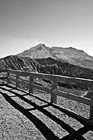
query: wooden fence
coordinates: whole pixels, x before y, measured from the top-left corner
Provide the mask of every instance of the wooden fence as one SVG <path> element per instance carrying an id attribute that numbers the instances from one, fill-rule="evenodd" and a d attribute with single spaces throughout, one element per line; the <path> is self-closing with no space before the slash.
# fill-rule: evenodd
<path id="1" fill-rule="evenodd" d="M 36 89 L 43 90 L 51 94 L 51 97 L 50 101 L 51 103 L 55 103 L 56 105 L 57 101 L 57 96 L 61 96 L 72 100 L 86 104 L 90 106 L 90 114 L 89 121 L 92 122 L 93 122 L 93 80 L 88 79 L 78 78 L 63 76 L 47 74 L 32 72 L 26 72 L 15 70 L 5 70 L 3 71 L 4 70 L 0 71 L 0 73 L 5 72 L 8 74 L 5 76 L 0 77 L 0 79 L 5 80 L 6 78 L 6 83 L 8 84 L 12 81 L 13 81 L 14 79 L 16 88 L 18 87 L 20 82 L 22 83 L 26 82 L 27 84 L 29 93 L 32 93 L 33 95 L 33 89 L 36 88 Z M 72 84 L 72 83 L 80 85 L 79 84 L 85 85 L 84 84 L 88 86 L 89 88 L 90 86 L 90 91 L 91 97 L 90 99 L 78 96 L 71 93 L 69 93 L 69 89 L 62 91 L 58 88 L 58 82 L 63 82 L 68 84 Z M 50 85 L 49 87 L 47 86 L 43 86 L 38 84 L 37 85 L 35 81 L 43 80 L 41 79 L 50 81 Z M 73 89 L 72 91 L 74 91 Z"/>

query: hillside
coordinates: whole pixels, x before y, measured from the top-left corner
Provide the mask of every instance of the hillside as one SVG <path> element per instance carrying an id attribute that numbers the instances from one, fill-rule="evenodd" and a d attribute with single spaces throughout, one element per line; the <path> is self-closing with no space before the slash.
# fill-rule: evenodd
<path id="1" fill-rule="evenodd" d="M 55 60 L 59 60 L 63 62 L 66 62 L 71 64 L 80 66 L 86 68 L 93 69 L 93 57 L 91 56 L 90 56 L 82 50 L 79 50 L 72 47 L 65 48 L 59 47 L 51 47 L 51 48 L 46 46 L 45 44 L 40 44 L 36 46 L 24 51 L 25 52 L 23 52 L 19 54 L 18 55 L 18 56 L 25 57 L 29 57 L 33 59 L 50 58 L 48 57 L 55 59 Z"/>
<path id="2" fill-rule="evenodd" d="M 0 59 L 0 68 L 1 70 L 6 69 L 22 70 L 25 71 L 36 71 L 37 67 L 36 65 L 38 64 L 33 60 L 34 59 L 28 58 L 26 56 L 26 60 L 25 58 L 22 58 L 18 56 L 10 55 L 12 56 L 8 56 L 4 58 Z"/>
<path id="3" fill-rule="evenodd" d="M 38 72 L 47 73 L 59 75 L 69 76 L 72 77 L 76 77 L 88 79 L 93 79 L 93 70 L 91 69 L 86 68 L 78 66 L 79 65 L 74 65 L 67 62 L 61 61 L 50 58 L 45 58 L 41 59 L 35 59 L 35 61 L 36 61 L 40 64 L 39 66 L 41 67 L 37 68 Z"/>

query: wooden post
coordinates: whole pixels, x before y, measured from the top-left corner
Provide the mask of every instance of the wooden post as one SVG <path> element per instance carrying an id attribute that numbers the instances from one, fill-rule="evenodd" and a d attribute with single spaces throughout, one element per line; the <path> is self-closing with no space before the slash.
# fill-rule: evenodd
<path id="1" fill-rule="evenodd" d="M 57 79 L 54 79 L 54 81 L 52 81 L 51 88 L 51 103 L 53 103 L 57 104 L 57 95 L 53 93 L 53 90 L 57 88 Z"/>
<path id="2" fill-rule="evenodd" d="M 91 99 L 90 112 L 90 120 L 92 120 L 93 122 L 93 85 L 91 88 Z"/>
<path id="3" fill-rule="evenodd" d="M 20 76 L 19 73 L 16 73 L 16 89 L 18 86 L 18 80 Z"/>
<path id="4" fill-rule="evenodd" d="M 31 85 L 33 82 L 33 77 L 29 76 L 29 88 L 28 86 L 29 90 L 29 94 L 32 93 L 33 95 L 33 86 Z"/>
<path id="5" fill-rule="evenodd" d="M 9 75 L 10 75 L 9 71 L 7 71 L 7 84 L 9 84 Z"/>

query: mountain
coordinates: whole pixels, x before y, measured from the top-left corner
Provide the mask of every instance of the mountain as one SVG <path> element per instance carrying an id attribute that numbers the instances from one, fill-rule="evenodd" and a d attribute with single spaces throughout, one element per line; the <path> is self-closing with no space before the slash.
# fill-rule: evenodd
<path id="1" fill-rule="evenodd" d="M 36 72 L 53 74 L 60 75 L 75 77 L 90 79 L 93 79 L 93 57 L 88 55 L 84 51 L 75 49 L 75 48 L 70 47 L 68 48 L 54 47 L 50 48 L 44 45 L 44 44 L 40 44 L 36 46 L 31 48 L 28 50 L 24 51 L 24 52 L 17 55 L 14 55 L 8 56 L 4 58 L 0 59 L 0 69 L 13 69 L 17 70 L 28 71 L 32 72 L 32 71 Z"/>
<path id="2" fill-rule="evenodd" d="M 93 57 L 91 56 L 90 56 L 82 50 L 79 50 L 72 47 L 65 48 L 59 47 L 51 47 L 51 48 L 46 46 L 45 44 L 40 44 L 38 45 L 33 47 L 19 54 L 18 55 L 18 56 L 25 57 L 29 57 L 33 59 L 49 58 L 49 57 L 62 62 L 66 62 L 74 65 L 80 66 L 86 68 L 93 69 Z"/>

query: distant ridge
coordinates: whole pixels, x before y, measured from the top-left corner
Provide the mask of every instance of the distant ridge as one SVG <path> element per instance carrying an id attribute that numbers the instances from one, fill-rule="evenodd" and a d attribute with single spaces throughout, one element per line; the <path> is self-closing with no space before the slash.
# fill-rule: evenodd
<path id="1" fill-rule="evenodd" d="M 38 63 L 34 60 L 30 58 L 25 57 L 27 58 L 25 60 L 25 58 L 14 55 L 10 55 L 10 56 L 5 57 L 1 59 L 0 60 L 0 70 L 9 69 L 17 70 L 26 71 L 32 71 L 30 72 L 35 71 L 37 70 L 37 67 Z"/>
<path id="2" fill-rule="evenodd" d="M 67 62 L 71 64 L 80 66 L 86 68 L 93 69 L 93 57 L 91 56 L 90 56 L 82 50 L 79 50 L 75 48 L 71 47 L 66 48 L 58 47 L 49 47 L 44 44 L 40 43 L 42 44 L 39 44 L 35 46 L 30 48 L 31 49 L 26 50 L 23 52 L 19 54 L 18 55 L 18 56 L 25 57 L 29 57 L 33 59 L 49 58 L 49 57 L 63 62 Z"/>

